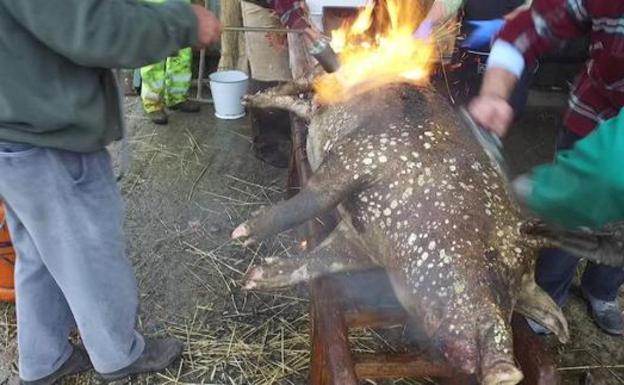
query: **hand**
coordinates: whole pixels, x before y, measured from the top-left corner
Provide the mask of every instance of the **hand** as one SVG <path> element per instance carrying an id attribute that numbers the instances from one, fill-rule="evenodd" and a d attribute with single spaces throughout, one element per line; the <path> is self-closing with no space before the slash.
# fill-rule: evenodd
<path id="1" fill-rule="evenodd" d="M 197 19 L 197 33 L 198 39 L 197 48 L 205 48 L 219 40 L 222 30 L 222 25 L 215 15 L 210 11 L 199 5 L 192 5 L 193 11 Z"/>
<path id="2" fill-rule="evenodd" d="M 324 39 L 325 38 L 323 34 L 314 27 L 308 27 L 304 29 L 305 36 L 312 42 Z"/>
<path id="3" fill-rule="evenodd" d="M 474 49 L 479 49 L 491 44 L 492 41 L 505 24 L 505 20 L 501 19 L 496 19 L 492 20 L 483 20 L 479 21 L 473 20 L 468 20 L 467 24 L 476 28 L 467 38 L 462 45 L 463 48 Z"/>
<path id="4" fill-rule="evenodd" d="M 509 127 L 513 119 L 513 109 L 505 99 L 495 96 L 478 96 L 469 103 L 468 111 L 475 121 L 483 127 L 492 131 L 500 137 L 504 137 L 507 133 Z"/>
<path id="5" fill-rule="evenodd" d="M 413 35 L 414 38 L 419 39 L 425 40 L 429 38 L 431 35 L 433 27 L 433 22 L 429 20 L 425 19 L 421 23 Z"/>

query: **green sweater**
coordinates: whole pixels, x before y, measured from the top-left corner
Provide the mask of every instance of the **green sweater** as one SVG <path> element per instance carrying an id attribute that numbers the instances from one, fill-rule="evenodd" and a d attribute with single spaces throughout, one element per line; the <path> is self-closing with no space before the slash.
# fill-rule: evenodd
<path id="1" fill-rule="evenodd" d="M 16 142 L 80 152 L 96 151 L 121 137 L 123 113 L 120 108 L 119 94 L 111 68 L 136 68 L 162 59 L 175 53 L 182 48 L 194 45 L 197 40 L 197 22 L 189 4 L 173 1 L 162 4 L 149 4 L 133 0 L 0 0 L 0 141 Z"/>

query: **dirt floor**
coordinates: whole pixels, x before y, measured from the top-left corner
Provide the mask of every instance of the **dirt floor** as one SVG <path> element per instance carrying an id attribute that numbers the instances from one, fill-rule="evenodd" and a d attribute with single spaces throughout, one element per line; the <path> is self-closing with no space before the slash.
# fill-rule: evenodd
<path id="1" fill-rule="evenodd" d="M 165 373 L 132 380 L 136 384 L 305 384 L 307 379 L 309 354 L 307 302 L 304 287 L 269 295 L 242 292 L 238 283 L 252 264 L 269 255 L 290 255 L 295 242 L 290 235 L 284 235 L 254 251 L 229 241 L 229 232 L 256 208 L 283 198 L 286 172 L 257 161 L 252 155 L 249 125 L 246 119 L 229 122 L 215 119 L 208 104 L 199 115 L 173 114 L 169 126 L 155 126 L 144 118 L 138 99 L 131 97 L 127 101 L 132 162 L 130 172 L 122 182 L 122 189 L 127 202 L 127 231 L 130 256 L 136 268 L 140 288 L 141 302 L 139 327 L 147 336 L 174 334 L 186 342 L 185 358 Z M 621 339 L 607 336 L 598 331 L 587 315 L 584 303 L 575 294 L 565 310 L 571 325 L 572 341 L 564 347 L 549 337 L 544 339 L 554 353 L 565 385 L 578 384 L 590 372 L 595 384 L 624 384 L 624 352 Z M 526 171 L 530 166 L 550 158 L 554 145 L 555 128 L 560 126 L 559 110 L 551 108 L 531 108 L 517 125 L 507 144 L 511 166 L 517 172 Z M 15 320 L 13 306 L 0 304 L 0 385 L 16 382 Z M 368 351 L 385 342 L 383 335 L 372 331 L 363 331 L 353 336 L 353 343 L 360 351 Z M 91 374 L 66 380 L 65 384 L 92 384 L 97 382 Z M 395 383 L 425 384 L 431 381 L 401 381 Z M 119 148 L 114 146 L 113 153 L 118 154 Z"/>

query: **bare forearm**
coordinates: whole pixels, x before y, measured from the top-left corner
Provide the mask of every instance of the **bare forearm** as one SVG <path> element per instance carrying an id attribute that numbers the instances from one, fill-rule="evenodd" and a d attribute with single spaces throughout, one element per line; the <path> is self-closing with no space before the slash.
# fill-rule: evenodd
<path id="1" fill-rule="evenodd" d="M 481 96 L 487 96 L 496 97 L 508 100 L 518 80 L 515 74 L 507 70 L 496 67 L 491 67 L 486 71 L 480 93 Z"/>

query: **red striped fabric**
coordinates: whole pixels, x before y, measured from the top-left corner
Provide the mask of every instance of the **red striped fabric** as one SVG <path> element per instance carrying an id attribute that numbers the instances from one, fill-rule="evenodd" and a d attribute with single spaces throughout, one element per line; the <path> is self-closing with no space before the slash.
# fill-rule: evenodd
<path id="1" fill-rule="evenodd" d="M 534 0 L 532 8 L 508 22 L 498 37 L 515 46 L 523 55 L 528 65 L 532 64 L 547 50 L 561 41 L 586 34 L 591 35 L 590 59 L 583 73 L 578 76 L 570 100 L 570 106 L 565 119 L 566 126 L 575 133 L 585 135 L 592 131 L 598 123 L 616 115 L 620 108 L 624 106 L 624 1 L 586 0 Z"/>

